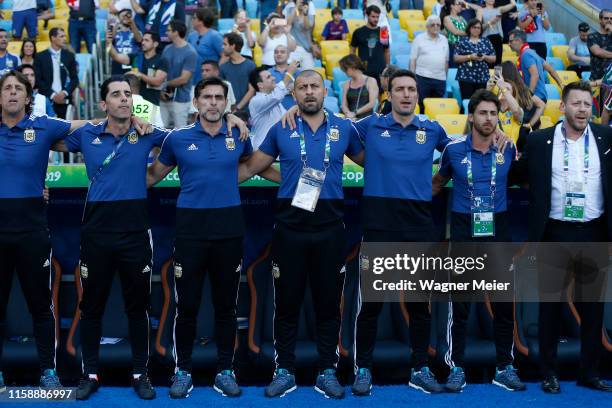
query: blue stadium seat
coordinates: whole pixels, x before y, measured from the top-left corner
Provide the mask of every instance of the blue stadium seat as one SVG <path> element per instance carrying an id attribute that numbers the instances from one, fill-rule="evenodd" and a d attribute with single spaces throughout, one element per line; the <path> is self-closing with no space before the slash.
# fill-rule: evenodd
<path id="1" fill-rule="evenodd" d="M 258 1 L 256 0 L 246 0 L 246 11 L 249 18 L 257 18 L 258 6 Z"/>
<path id="2" fill-rule="evenodd" d="M 108 17 L 108 13 L 109 13 L 107 9 L 98 8 L 95 13 L 96 17 L 96 19 L 107 19 Z"/>
<path id="3" fill-rule="evenodd" d="M 0 29 L 4 29 L 5 30 L 9 33 L 12 33 L 12 20 L 0 20 Z"/>
<path id="4" fill-rule="evenodd" d="M 399 41 L 395 40 L 397 41 L 393 41 L 390 47 L 390 51 L 393 60 L 393 57 L 402 56 L 410 56 L 412 44 L 405 41 Z"/>
<path id="5" fill-rule="evenodd" d="M 218 31 L 221 33 L 225 33 L 230 31 L 234 25 L 234 20 L 231 18 L 222 18 L 218 20 Z"/>
<path id="6" fill-rule="evenodd" d="M 343 12 L 343 18 L 346 20 L 353 19 L 358 20 L 362 20 L 364 19 L 364 15 L 362 10 L 360 9 L 344 9 Z"/>
<path id="7" fill-rule="evenodd" d="M 394 19 L 390 19 L 388 20 L 390 25 L 391 31 L 397 31 L 401 29 L 399 19 L 395 18 Z"/>
<path id="8" fill-rule="evenodd" d="M 317 10 L 318 9 L 324 9 L 329 8 L 329 0 L 314 0 L 313 2 Z"/>
<path id="9" fill-rule="evenodd" d="M 410 63 L 410 54 L 401 54 L 394 57 L 395 61 L 394 63 L 398 66 L 403 69 L 409 69 Z"/>
<path id="10" fill-rule="evenodd" d="M 458 86 L 458 82 L 456 79 L 457 72 L 457 68 L 449 68 L 448 71 L 446 85 L 446 93 L 448 94 L 452 94 L 452 85 L 456 82 Z"/>
<path id="11" fill-rule="evenodd" d="M 400 8 L 400 0 L 391 0 L 390 3 L 391 3 L 392 11 L 393 14 L 396 18 L 398 15 L 397 13 Z"/>
<path id="12" fill-rule="evenodd" d="M 566 34 L 555 32 L 546 32 L 545 35 L 546 43 L 549 48 L 554 45 L 567 45 L 568 43 L 567 39 L 565 35 Z"/>
<path id="13" fill-rule="evenodd" d="M 563 62 L 560 58 L 554 57 L 547 57 L 546 60 L 556 71 L 563 70 L 565 70 L 565 67 Z"/>
<path id="14" fill-rule="evenodd" d="M 335 67 L 333 70 L 333 77 L 332 81 L 333 85 L 336 95 L 339 95 L 341 90 L 340 83 L 348 79 L 348 77 L 339 67 Z"/>
<path id="15" fill-rule="evenodd" d="M 333 96 L 326 96 L 324 100 L 324 108 L 330 111 L 330 112 L 337 113 L 339 112 L 338 98 L 337 98 Z"/>
<path id="16" fill-rule="evenodd" d="M 409 40 L 407 31 L 400 29 L 401 30 L 396 30 L 392 29 L 391 32 L 392 43 L 395 42 L 400 42 L 405 43 Z"/>
<path id="17" fill-rule="evenodd" d="M 557 99 L 557 100 L 561 99 L 561 97 L 560 93 L 556 84 L 547 84 L 545 85 L 548 98 L 548 100 L 552 100 Z"/>
<path id="18" fill-rule="evenodd" d="M 463 108 L 463 114 L 468 114 L 468 109 L 469 99 L 463 99 L 462 101 L 462 105 L 461 105 Z"/>
<path id="19" fill-rule="evenodd" d="M 9 10 L 11 10 L 13 6 L 13 4 L 12 0 L 4 0 L 0 5 L 0 9 Z"/>
<path id="20" fill-rule="evenodd" d="M 586 72 L 582 72 L 581 77 L 582 80 L 588 81 L 590 78 L 591 72 L 589 71 L 584 71 Z"/>

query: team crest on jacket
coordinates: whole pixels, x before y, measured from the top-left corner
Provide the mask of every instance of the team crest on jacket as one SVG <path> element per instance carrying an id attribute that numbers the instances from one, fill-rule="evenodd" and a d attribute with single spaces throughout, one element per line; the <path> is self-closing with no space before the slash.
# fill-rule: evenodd
<path id="1" fill-rule="evenodd" d="M 416 135 L 416 142 L 420 144 L 425 144 L 426 142 L 426 132 L 423 130 L 417 130 Z"/>
<path id="2" fill-rule="evenodd" d="M 505 159 L 503 154 L 501 153 L 496 153 L 496 163 L 500 165 L 503 165 L 505 163 Z"/>
<path id="3" fill-rule="evenodd" d="M 36 139 L 36 134 L 34 129 L 26 129 L 24 132 L 24 141 L 28 143 L 33 143 Z"/>
<path id="4" fill-rule="evenodd" d="M 136 144 L 138 141 L 138 136 L 136 132 L 134 131 L 132 131 L 132 132 L 128 134 L 127 139 L 130 144 Z"/>
<path id="5" fill-rule="evenodd" d="M 329 135 L 330 141 L 336 142 L 339 141 L 339 129 L 335 128 L 331 128 L 333 129 L 330 129 L 330 133 Z"/>
<path id="6" fill-rule="evenodd" d="M 80 268 L 80 274 L 83 279 L 87 279 L 88 277 L 88 268 L 86 264 L 81 263 Z"/>
<path id="7" fill-rule="evenodd" d="M 236 147 L 234 138 L 232 137 L 226 137 L 225 140 L 226 149 L 229 151 L 231 151 L 235 150 Z"/>

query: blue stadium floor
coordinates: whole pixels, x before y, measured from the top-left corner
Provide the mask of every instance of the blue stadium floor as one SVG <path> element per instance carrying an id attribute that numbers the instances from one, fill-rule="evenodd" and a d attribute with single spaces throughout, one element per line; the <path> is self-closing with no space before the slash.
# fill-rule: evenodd
<path id="1" fill-rule="evenodd" d="M 478 407 L 497 408 L 511 407 L 548 408 L 612 407 L 612 393 L 607 394 L 578 387 L 573 382 L 561 382 L 562 393 L 558 395 L 547 395 L 540 390 L 539 383 L 528 383 L 528 390 L 524 392 L 509 392 L 492 385 L 480 384 L 471 384 L 460 394 L 427 395 L 404 386 L 375 386 L 371 397 L 358 398 L 348 394 L 345 399 L 338 401 L 326 399 L 310 387 L 302 386 L 292 393 L 281 399 L 268 399 L 263 397 L 263 387 L 243 387 L 243 396 L 237 399 L 231 399 L 220 396 L 210 387 L 197 387 L 190 398 L 183 400 L 172 400 L 167 396 L 168 387 L 157 387 L 158 398 L 153 401 L 141 401 L 136 397 L 131 388 L 106 387 L 101 389 L 90 400 L 78 403 L 78 407 L 116 407 L 120 408 L 153 407 L 179 407 L 183 408 L 208 407 L 290 407 L 294 408 L 350 407 L 386 407 L 410 405 L 421 408 L 433 407 L 446 408 Z M 13 406 L 18 407 L 67 407 L 66 403 L 20 404 L 2 404 L 3 407 Z M 346 387 L 347 393 L 351 392 L 350 387 Z"/>

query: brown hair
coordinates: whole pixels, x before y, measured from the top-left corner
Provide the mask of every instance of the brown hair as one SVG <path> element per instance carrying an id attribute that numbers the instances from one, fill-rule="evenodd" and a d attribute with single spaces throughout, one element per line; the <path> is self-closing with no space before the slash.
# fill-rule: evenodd
<path id="1" fill-rule="evenodd" d="M 25 110 L 26 114 L 30 114 L 32 109 L 33 97 L 33 90 L 31 85 L 28 79 L 20 72 L 15 70 L 11 70 L 4 74 L 0 79 L 0 90 L 3 88 L 4 84 L 9 77 L 15 77 L 19 83 L 25 86 L 26 90 L 27 96 L 30 100 L 30 103 L 25 105 Z M 0 107 L 0 114 L 1 112 L 1 105 Z"/>
<path id="2" fill-rule="evenodd" d="M 338 63 L 341 69 L 345 72 L 350 68 L 352 69 L 359 70 L 363 72 L 365 71 L 365 67 L 362 61 L 358 56 L 353 54 L 349 54 L 340 59 Z"/>

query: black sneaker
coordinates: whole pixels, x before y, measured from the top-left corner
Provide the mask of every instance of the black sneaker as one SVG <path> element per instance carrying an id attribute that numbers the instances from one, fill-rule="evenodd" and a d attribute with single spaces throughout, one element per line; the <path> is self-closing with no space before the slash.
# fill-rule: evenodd
<path id="1" fill-rule="evenodd" d="M 99 384 L 98 380 L 89 377 L 85 377 L 80 380 L 76 392 L 76 400 L 87 400 L 94 393 L 98 390 Z"/>
<path id="2" fill-rule="evenodd" d="M 146 400 L 151 400 L 155 398 L 156 394 L 155 390 L 151 384 L 150 380 L 146 374 L 142 374 L 138 379 L 132 379 L 132 385 L 136 393 L 141 399 Z"/>

